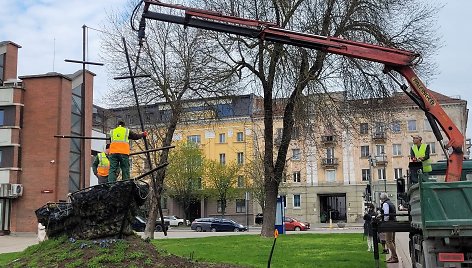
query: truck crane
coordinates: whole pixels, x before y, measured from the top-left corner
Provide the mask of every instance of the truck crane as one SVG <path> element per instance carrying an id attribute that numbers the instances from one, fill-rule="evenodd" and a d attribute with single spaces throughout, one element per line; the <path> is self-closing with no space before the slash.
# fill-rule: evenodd
<path id="1" fill-rule="evenodd" d="M 435 165 L 434 176 L 445 175 L 444 182 L 439 182 L 426 174 L 419 174 L 420 182 L 408 190 L 410 205 L 409 222 L 390 225 L 379 223 L 379 231 L 407 231 L 410 235 L 410 255 L 414 267 L 459 267 L 472 264 L 472 181 L 464 181 L 463 156 L 464 136 L 443 109 L 437 99 L 419 78 L 413 68 L 421 56 L 416 52 L 348 40 L 342 38 L 317 35 L 289 30 L 268 22 L 225 15 L 213 11 L 160 2 L 155 0 L 144 0 L 144 8 L 139 26 L 138 37 L 141 43 L 145 36 L 145 19 L 161 21 L 214 31 L 316 50 L 384 64 L 384 71 L 424 112 L 447 159 L 446 165 Z M 173 15 L 150 10 L 152 6 L 182 10 L 185 15 Z M 392 72 L 400 74 L 407 82 L 409 87 L 396 77 Z M 445 145 L 439 126 L 447 137 L 449 141 Z M 378 261 L 378 249 L 374 256 Z M 461 208 L 461 213 L 456 212 Z"/>

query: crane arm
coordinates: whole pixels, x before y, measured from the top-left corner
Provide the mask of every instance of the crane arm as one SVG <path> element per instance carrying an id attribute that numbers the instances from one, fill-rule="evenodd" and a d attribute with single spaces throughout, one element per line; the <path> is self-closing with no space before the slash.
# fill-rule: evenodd
<path id="1" fill-rule="evenodd" d="M 385 64 L 385 72 L 396 71 L 408 81 L 411 91 L 404 85 L 400 86 L 419 106 L 429 118 L 434 118 L 449 139 L 448 145 L 443 145 L 441 135 L 436 125 L 432 126 L 435 133 L 443 148 L 452 148 L 452 152 L 448 157 L 448 167 L 446 173 L 446 181 L 460 181 L 462 168 L 464 137 L 457 127 L 439 104 L 436 98 L 418 77 L 412 68 L 421 56 L 417 53 L 401 49 L 391 48 L 334 37 L 329 37 L 293 31 L 281 28 L 273 23 L 224 15 L 212 11 L 187 7 L 179 5 L 169 4 L 154 0 L 144 0 L 144 8 L 141 20 L 139 37 L 144 38 L 144 19 L 149 19 L 184 25 L 184 26 L 197 28 L 252 38 L 257 38 L 272 42 L 319 50 L 324 52 Z M 183 10 L 184 16 L 173 15 L 151 11 L 149 9 L 151 5 Z"/>

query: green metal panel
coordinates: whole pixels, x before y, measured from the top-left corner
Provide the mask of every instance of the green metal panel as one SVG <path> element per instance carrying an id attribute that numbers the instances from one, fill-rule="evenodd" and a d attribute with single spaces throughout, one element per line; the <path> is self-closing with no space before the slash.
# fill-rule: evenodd
<path id="1" fill-rule="evenodd" d="M 457 230 L 460 236 L 468 236 L 472 235 L 472 181 L 461 181 L 459 182 L 422 182 L 410 188 L 410 201 L 412 221 L 412 226 L 423 230 L 423 236 L 453 236 Z"/>

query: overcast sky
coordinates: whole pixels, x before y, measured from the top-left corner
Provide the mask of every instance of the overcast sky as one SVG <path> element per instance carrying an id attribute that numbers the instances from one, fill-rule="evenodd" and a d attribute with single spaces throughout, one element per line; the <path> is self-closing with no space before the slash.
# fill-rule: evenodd
<path id="1" fill-rule="evenodd" d="M 98 29 L 105 23 L 106 11 L 113 7 L 118 8 L 125 6 L 127 0 L 35 0 L 0 0 L 0 41 L 12 41 L 22 46 L 19 52 L 19 61 L 18 72 L 20 76 L 45 73 L 53 71 L 61 73 L 72 73 L 82 68 L 80 64 L 65 63 L 64 59 L 82 60 L 82 24 Z M 458 96 L 468 101 L 468 108 L 472 103 L 471 81 L 472 77 L 472 58 L 470 49 L 472 45 L 472 33 L 471 24 L 472 0 L 437 0 L 437 2 L 444 4 L 444 8 L 440 11 L 438 23 L 444 46 L 437 52 L 435 59 L 440 73 L 433 81 L 425 81 L 429 88 L 449 96 Z M 90 66 L 90 70 L 98 75 L 95 78 L 94 101 L 100 105 L 106 91 L 111 78 L 107 77 L 106 67 Z M 99 54 L 99 33 L 93 30 L 88 30 L 88 61 L 100 62 Z M 468 133 L 472 133 L 472 117 L 469 116 L 469 128 Z"/>

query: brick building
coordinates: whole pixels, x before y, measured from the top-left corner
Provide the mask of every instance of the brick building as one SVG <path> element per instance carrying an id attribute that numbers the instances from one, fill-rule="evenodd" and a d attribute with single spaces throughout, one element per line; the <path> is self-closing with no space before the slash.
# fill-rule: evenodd
<path id="1" fill-rule="evenodd" d="M 67 194 L 89 185 L 91 156 L 89 140 L 71 139 L 57 139 L 54 135 L 91 135 L 93 73 L 87 71 L 85 76 L 86 92 L 82 92 L 82 70 L 70 75 L 53 72 L 45 74 L 20 76 L 17 80 L 18 45 L 8 41 L 0 43 L 0 115 L 0 186 L 0 233 L 7 234 L 11 231 L 16 232 L 31 232 L 37 229 L 35 210 L 47 203 L 67 199 Z M 85 117 L 85 125 L 81 122 Z"/>

